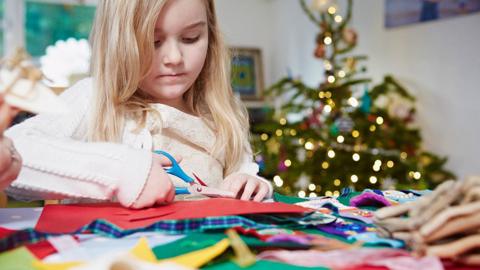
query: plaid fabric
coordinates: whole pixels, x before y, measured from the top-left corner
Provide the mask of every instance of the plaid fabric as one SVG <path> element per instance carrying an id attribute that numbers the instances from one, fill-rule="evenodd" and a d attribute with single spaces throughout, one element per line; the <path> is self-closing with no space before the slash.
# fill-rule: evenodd
<path id="1" fill-rule="evenodd" d="M 134 229 L 124 230 L 104 220 L 96 220 L 89 224 L 84 226 L 73 234 L 91 233 L 114 238 L 119 238 L 139 232 L 159 232 L 169 234 L 185 234 L 193 232 L 199 232 L 225 229 L 238 226 L 243 227 L 257 229 L 262 229 L 276 227 L 276 225 L 270 224 L 262 224 L 241 216 L 224 216 L 220 217 L 210 217 L 198 219 L 176 220 L 172 220 L 160 221 L 146 227 Z M 46 239 L 51 236 L 57 236 L 61 234 L 42 233 L 33 229 L 24 229 L 26 230 L 16 231 L 8 235 L 0 240 L 0 252 L 5 251 L 23 245 L 37 242 Z"/>

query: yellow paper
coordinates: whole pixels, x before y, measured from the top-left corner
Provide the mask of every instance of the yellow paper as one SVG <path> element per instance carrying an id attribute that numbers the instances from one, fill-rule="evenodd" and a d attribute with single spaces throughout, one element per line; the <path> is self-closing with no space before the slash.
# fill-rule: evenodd
<path id="1" fill-rule="evenodd" d="M 156 263 L 157 261 L 156 257 L 149 246 L 148 243 L 147 239 L 143 236 L 137 243 L 135 246 L 129 253 L 140 260 L 152 263 Z"/>
<path id="2" fill-rule="evenodd" d="M 146 238 L 142 237 L 137 243 L 129 252 L 132 255 L 140 260 L 155 263 L 157 262 L 156 258 L 149 246 Z M 85 264 L 85 262 L 77 262 L 55 263 L 44 263 L 40 261 L 36 260 L 32 264 L 36 269 L 41 270 L 67 270 L 73 267 L 80 266 Z"/>
<path id="3" fill-rule="evenodd" d="M 230 245 L 229 239 L 224 239 L 213 245 L 213 246 L 196 251 L 181 255 L 171 258 L 160 261 L 163 262 L 167 261 L 176 263 L 180 265 L 194 268 L 198 268 L 209 262 L 224 252 Z"/>
<path id="4" fill-rule="evenodd" d="M 84 264 L 85 263 L 80 262 L 76 262 L 56 263 L 44 263 L 40 261 L 37 260 L 32 263 L 32 266 L 38 270 L 67 270 L 73 267 L 79 266 Z"/>
<path id="5" fill-rule="evenodd" d="M 254 254 L 253 254 L 245 243 L 237 233 L 234 229 L 230 229 L 226 232 L 230 240 L 231 244 L 232 247 L 236 256 L 235 261 L 239 266 L 243 267 L 247 267 L 252 265 L 256 262 L 256 258 Z"/>

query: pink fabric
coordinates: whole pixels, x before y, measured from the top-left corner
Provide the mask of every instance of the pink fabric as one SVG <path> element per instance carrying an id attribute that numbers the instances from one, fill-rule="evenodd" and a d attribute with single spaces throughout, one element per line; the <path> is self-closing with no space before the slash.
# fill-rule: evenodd
<path id="1" fill-rule="evenodd" d="M 337 250 L 324 252 L 311 250 L 303 251 L 288 251 L 284 250 L 274 251 L 266 251 L 259 254 L 258 259 L 277 261 L 301 266 L 312 267 L 316 267 L 320 266 L 338 269 L 351 269 L 356 266 L 383 266 L 393 270 L 404 270 L 419 269 L 440 270 L 444 269 L 440 260 L 436 257 L 430 257 L 416 258 L 410 255 L 407 251 L 394 249 L 360 248 L 361 249 L 341 250 Z"/>

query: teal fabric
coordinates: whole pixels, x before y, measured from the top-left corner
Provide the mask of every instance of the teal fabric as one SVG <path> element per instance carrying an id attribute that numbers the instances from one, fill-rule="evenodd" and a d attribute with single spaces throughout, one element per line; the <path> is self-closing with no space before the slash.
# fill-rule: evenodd
<path id="1" fill-rule="evenodd" d="M 253 265 L 249 267 L 243 268 L 239 266 L 230 260 L 225 260 L 221 262 L 217 262 L 213 263 L 201 268 L 201 269 L 216 270 L 244 270 L 263 270 L 267 269 L 274 270 L 327 270 L 331 268 L 319 267 L 305 267 L 286 264 L 283 263 L 264 260 L 258 261 Z"/>
<path id="2" fill-rule="evenodd" d="M 274 192 L 273 197 L 274 201 L 279 202 L 290 204 L 294 204 L 300 202 L 307 201 L 307 199 L 300 198 L 291 196 L 286 196 L 276 192 Z"/>

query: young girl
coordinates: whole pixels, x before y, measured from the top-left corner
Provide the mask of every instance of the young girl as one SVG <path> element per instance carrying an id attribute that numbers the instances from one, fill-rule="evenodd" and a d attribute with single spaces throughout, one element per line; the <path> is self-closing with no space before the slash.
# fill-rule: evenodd
<path id="1" fill-rule="evenodd" d="M 116 200 L 126 207 L 141 208 L 174 200 L 174 186 L 186 186 L 184 182 L 166 173 L 163 168 L 169 164 L 164 157 L 153 154 L 153 150 L 163 150 L 177 156 L 183 169 L 191 175 L 195 173 L 210 186 L 233 191 L 239 199 L 259 201 L 272 195 L 272 188 L 268 181 L 257 176 L 258 166 L 253 162 L 251 149 L 248 142 L 249 127 L 245 109 L 237 103 L 231 91 L 228 55 L 219 33 L 213 0 L 103 0 L 99 2 L 91 38 L 92 44 L 91 78 L 81 81 L 61 95 L 70 107 L 70 113 L 63 116 L 39 115 L 8 130 L 7 135 L 11 137 L 23 159 L 23 166 L 19 176 L 8 189 L 9 194 L 20 199 L 71 199 Z"/>

